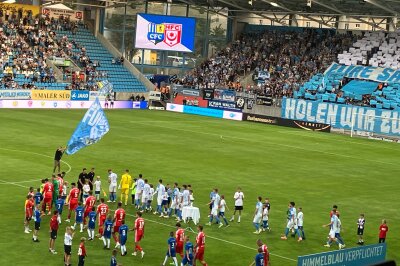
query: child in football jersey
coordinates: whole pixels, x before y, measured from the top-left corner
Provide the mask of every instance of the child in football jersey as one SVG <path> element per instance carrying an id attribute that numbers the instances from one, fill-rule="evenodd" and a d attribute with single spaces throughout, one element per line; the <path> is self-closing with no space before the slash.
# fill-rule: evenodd
<path id="1" fill-rule="evenodd" d="M 82 234 L 83 230 L 83 224 L 84 208 L 82 205 L 82 202 L 79 202 L 78 206 L 75 211 L 76 211 L 76 217 L 75 222 L 73 227 L 72 225 L 72 229 L 75 230 L 77 224 L 80 224 L 80 231 Z"/>
<path id="2" fill-rule="evenodd" d="M 110 249 L 110 241 L 113 229 L 113 225 L 112 216 L 110 215 L 108 215 L 107 219 L 104 224 L 103 238 L 104 248 L 105 249 Z"/>
<path id="3" fill-rule="evenodd" d="M 64 236 L 64 264 L 66 265 L 70 265 L 71 252 L 72 248 L 72 242 L 74 235 L 74 233 L 71 227 L 69 226 L 66 227 L 66 232 Z"/>
<path id="4" fill-rule="evenodd" d="M 83 191 L 83 202 L 85 202 L 87 197 L 89 196 L 90 187 L 89 180 L 90 179 L 85 179 L 85 184 L 84 184 L 82 189 Z"/>
<path id="5" fill-rule="evenodd" d="M 268 207 L 264 202 L 263 206 L 262 219 L 262 231 L 268 230 L 270 231 L 269 225 L 268 223 L 269 215 L 269 211 Z"/>
<path id="6" fill-rule="evenodd" d="M 218 216 L 222 218 L 224 220 L 226 227 L 228 227 L 230 226 L 225 216 L 225 212 L 226 208 L 228 211 L 229 209 L 224 198 L 225 198 L 224 195 L 221 195 L 221 200 L 219 206 L 219 212 Z M 219 226 L 222 226 L 222 222 L 221 220 L 221 225 Z"/>
<path id="7" fill-rule="evenodd" d="M 127 252 L 126 247 L 127 237 L 128 231 L 128 227 L 125 223 L 125 220 L 122 220 L 122 224 L 119 228 L 119 232 L 118 230 L 119 236 L 119 240 L 121 252 L 121 256 L 126 256 Z"/>
<path id="8" fill-rule="evenodd" d="M 39 205 L 36 205 L 34 213 L 33 218 L 35 222 L 35 225 L 33 233 L 33 239 L 32 237 L 33 242 L 39 242 L 38 235 L 39 229 L 40 231 L 41 218 L 43 215 L 40 210 L 40 209 Z"/>
<path id="9" fill-rule="evenodd" d="M 175 266 L 178 266 L 178 264 L 176 256 L 176 244 L 177 244 L 176 240 L 174 236 L 174 232 L 170 232 L 168 240 L 167 239 L 168 248 L 164 261 L 162 265 L 165 266 L 166 263 L 169 257 L 173 259 L 174 263 Z"/>
<path id="10" fill-rule="evenodd" d="M 123 266 L 120 264 L 118 264 L 116 259 L 117 253 L 118 253 L 116 249 L 115 248 L 112 252 L 112 256 L 110 264 L 110 266 Z"/>
<path id="11" fill-rule="evenodd" d="M 95 207 L 92 207 L 92 211 L 89 213 L 88 218 L 89 216 L 88 228 L 87 230 L 89 238 L 87 239 L 90 241 L 92 241 L 94 238 L 94 233 L 96 221 L 96 215 L 97 215 Z"/>
<path id="12" fill-rule="evenodd" d="M 384 220 L 383 218 L 382 223 L 379 228 L 379 243 L 384 243 L 386 238 L 386 235 L 388 231 L 388 228 L 387 223 L 385 219 Z"/>
<path id="13" fill-rule="evenodd" d="M 62 214 L 65 201 L 66 200 L 62 199 L 62 196 L 58 196 L 60 197 L 56 200 L 56 208 L 58 212 L 60 224 L 61 224 L 62 219 L 61 216 Z"/>
<path id="14" fill-rule="evenodd" d="M 68 193 L 68 183 L 69 182 L 65 181 L 63 183 L 63 189 L 61 194 L 61 198 L 65 201 L 67 197 Z"/>
<path id="15" fill-rule="evenodd" d="M 37 188 L 37 192 L 36 192 L 34 197 L 35 201 L 35 204 L 36 206 L 41 204 L 42 200 L 43 200 L 43 196 L 41 192 L 40 193 L 40 188 Z"/>
<path id="16" fill-rule="evenodd" d="M 82 236 L 80 244 L 78 251 L 78 266 L 84 266 L 86 256 L 86 249 L 85 244 L 86 238 Z"/>
<path id="17" fill-rule="evenodd" d="M 360 214 L 360 218 L 358 219 L 357 226 L 357 234 L 359 238 L 358 243 L 356 244 L 360 245 L 364 245 L 363 235 L 365 222 L 364 214 Z"/>
<path id="18" fill-rule="evenodd" d="M 154 196 L 154 187 L 151 183 L 150 186 L 150 190 L 149 194 L 150 192 L 149 197 L 147 203 L 147 211 L 151 211 L 150 212 L 152 211 L 152 206 L 151 206 Z"/>
<path id="19" fill-rule="evenodd" d="M 192 242 L 191 244 L 189 236 L 186 236 L 185 241 L 185 254 L 183 259 L 182 260 L 181 264 L 182 266 L 187 265 L 193 265 L 194 259 L 193 253 L 194 248 Z"/>
<path id="20" fill-rule="evenodd" d="M 94 183 L 95 195 L 97 202 L 99 202 L 101 189 L 101 183 L 100 176 L 97 176 L 96 181 Z"/>

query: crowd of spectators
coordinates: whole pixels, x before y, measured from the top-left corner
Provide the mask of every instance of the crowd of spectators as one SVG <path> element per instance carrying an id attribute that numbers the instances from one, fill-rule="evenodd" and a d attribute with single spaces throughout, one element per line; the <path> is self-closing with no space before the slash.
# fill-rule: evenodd
<path id="1" fill-rule="evenodd" d="M 251 91 L 263 95 L 271 95 L 275 98 L 286 96 L 292 96 L 293 92 L 303 83 L 310 79 L 310 77 L 319 72 L 323 72 L 332 62 L 337 60 L 337 54 L 348 49 L 358 36 L 350 34 L 337 34 L 333 31 L 313 29 L 305 29 L 302 31 L 288 32 L 283 31 L 269 30 L 262 33 L 247 33 L 211 58 L 181 78 L 177 79 L 176 83 L 198 88 L 226 88 L 241 91 Z M 240 81 L 246 74 L 253 74 L 257 77 L 260 71 L 268 72 L 270 77 L 261 83 L 243 87 Z"/>
<path id="2" fill-rule="evenodd" d="M 100 62 L 93 60 L 93 62 L 87 54 L 86 49 L 77 42 L 73 40 L 69 40 L 67 36 L 57 35 L 56 31 L 71 31 L 74 35 L 79 29 L 79 27 L 86 27 L 82 22 L 75 22 L 61 16 L 57 19 L 39 16 L 33 16 L 31 11 L 16 10 L 12 8 L 0 5 L 0 53 L 1 83 L 3 88 L 14 89 L 41 89 L 36 86 L 37 82 L 46 83 L 52 83 L 56 82 L 55 70 L 46 63 L 46 59 L 59 58 L 70 59 L 74 61 L 84 75 L 75 75 L 73 68 L 63 67 L 58 68 L 63 74 L 61 79 L 72 84 L 65 89 L 74 89 L 97 90 L 97 85 L 96 81 L 107 78 L 107 73 L 104 71 L 98 71 L 96 68 L 100 66 Z"/>

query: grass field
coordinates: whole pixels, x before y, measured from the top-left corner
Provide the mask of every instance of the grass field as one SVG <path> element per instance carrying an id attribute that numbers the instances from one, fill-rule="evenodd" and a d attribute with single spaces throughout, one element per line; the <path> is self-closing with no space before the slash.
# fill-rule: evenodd
<path id="1" fill-rule="evenodd" d="M 111 128 L 110 132 L 98 143 L 82 150 L 72 156 L 64 155 L 62 169 L 69 172 L 66 181 L 75 181 L 83 167 L 95 167 L 105 184 L 107 168 L 112 168 L 119 176 L 126 167 L 135 175 L 142 173 L 155 185 L 160 176 L 168 183 L 179 182 L 193 185 L 196 204 L 201 210 L 201 223 L 206 223 L 208 195 L 213 187 L 218 187 L 221 194 L 226 195 L 229 206 L 233 207 L 233 194 L 237 186 L 241 186 L 245 194 L 245 211 L 240 224 L 233 222 L 230 228 L 205 227 L 206 239 L 206 261 L 211 265 L 233 265 L 241 266 L 250 264 L 255 254 L 255 241 L 259 237 L 266 241 L 270 249 L 272 265 L 296 265 L 297 256 L 327 251 L 323 246 L 328 232 L 322 225 L 329 222 L 329 212 L 333 204 L 339 205 L 343 227 L 342 235 L 348 247 L 357 246 L 356 223 L 359 213 L 365 213 L 366 220 L 365 239 L 367 245 L 378 241 L 378 228 L 382 218 L 387 218 L 389 229 L 387 240 L 388 250 L 387 258 L 399 260 L 400 241 L 399 188 L 400 152 L 398 144 L 358 139 L 351 139 L 347 136 L 310 132 L 293 129 L 156 111 L 113 110 L 107 113 Z M 39 235 L 40 243 L 32 243 L 31 236 L 23 233 L 23 203 L 29 186 L 39 187 L 39 179 L 51 176 L 54 152 L 57 146 L 65 145 L 85 111 L 59 110 L 0 110 L 0 208 L 1 214 L 0 265 L 63 265 L 63 242 L 65 221 L 61 226 L 56 244 L 57 256 L 48 253 L 48 215 L 43 220 Z M 174 221 L 146 214 L 146 232 L 142 245 L 146 253 L 145 258 L 132 257 L 133 233 L 128 236 L 128 256 L 117 259 L 125 265 L 160 265 L 164 258 L 168 233 L 173 229 Z M 294 200 L 297 206 L 303 207 L 307 240 L 300 243 L 291 238 L 287 241 L 279 240 L 285 226 L 287 203 Z M 273 231 L 257 236 L 253 234 L 252 217 L 257 195 L 271 198 L 270 224 Z M 102 250 L 102 242 L 96 239 L 87 243 L 88 256 L 86 265 L 109 265 L 111 252 Z M 73 243 L 73 265 L 77 265 L 78 232 Z M 134 209 L 129 205 L 127 224 L 132 227 L 134 219 Z"/>

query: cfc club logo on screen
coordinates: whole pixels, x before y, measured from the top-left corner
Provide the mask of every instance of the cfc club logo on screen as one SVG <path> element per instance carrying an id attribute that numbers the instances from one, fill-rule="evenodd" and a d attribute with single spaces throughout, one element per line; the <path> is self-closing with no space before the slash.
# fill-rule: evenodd
<path id="1" fill-rule="evenodd" d="M 170 16 L 147 14 L 137 14 L 137 21 L 135 43 L 135 48 L 142 49 L 147 49 L 171 51 L 186 52 L 194 52 L 194 42 L 196 25 L 196 21 L 194 18 L 186 17 Z"/>
<path id="2" fill-rule="evenodd" d="M 182 24 L 177 24 L 167 23 L 161 24 L 149 23 L 148 29 L 149 28 L 147 36 L 149 41 L 153 42 L 155 44 L 159 44 L 157 43 L 163 42 L 170 46 L 171 47 L 181 43 L 182 29 Z"/>

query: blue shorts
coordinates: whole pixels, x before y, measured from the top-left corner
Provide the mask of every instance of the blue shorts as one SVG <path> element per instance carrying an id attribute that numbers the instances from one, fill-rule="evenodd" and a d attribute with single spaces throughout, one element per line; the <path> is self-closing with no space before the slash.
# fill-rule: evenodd
<path id="1" fill-rule="evenodd" d="M 219 216 L 225 217 L 224 216 L 224 212 L 219 212 Z"/>
<path id="2" fill-rule="evenodd" d="M 120 241 L 120 245 L 125 245 L 127 241 L 127 239 L 125 238 L 121 238 Z"/>
<path id="3" fill-rule="evenodd" d="M 167 249 L 166 256 L 171 257 L 176 257 L 176 253 L 175 249 L 173 250 L 171 250 L 171 255 Z"/>
<path id="4" fill-rule="evenodd" d="M 88 226 L 89 229 L 95 229 L 95 223 L 89 223 Z"/>
<path id="5" fill-rule="evenodd" d="M 104 238 L 110 239 L 111 237 L 111 232 L 104 232 L 103 237 L 104 235 Z"/>
<path id="6" fill-rule="evenodd" d="M 63 208 L 61 209 L 57 209 L 59 215 L 62 215 Z"/>
<path id="7" fill-rule="evenodd" d="M 168 200 L 163 200 L 162 202 L 162 206 L 168 205 Z"/>
<path id="8" fill-rule="evenodd" d="M 100 191 L 95 191 L 95 195 L 100 195 Z"/>
<path id="9" fill-rule="evenodd" d="M 82 223 L 83 221 L 83 217 L 79 217 L 81 218 L 76 218 L 76 223 Z"/>
<path id="10" fill-rule="evenodd" d="M 190 261 L 188 260 L 186 254 L 182 260 L 182 264 L 185 265 L 187 265 L 192 266 L 193 264 L 193 258 L 192 254 L 190 257 L 189 255 Z"/>

